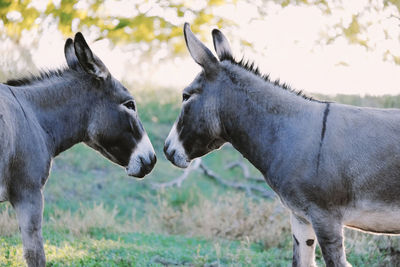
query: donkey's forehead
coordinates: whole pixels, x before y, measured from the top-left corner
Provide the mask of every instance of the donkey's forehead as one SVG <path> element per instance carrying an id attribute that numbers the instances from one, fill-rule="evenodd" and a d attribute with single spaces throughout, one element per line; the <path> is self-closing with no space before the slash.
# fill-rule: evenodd
<path id="1" fill-rule="evenodd" d="M 126 87 L 121 84 L 118 80 L 114 79 L 112 81 L 112 91 L 114 96 L 121 100 L 126 100 L 130 98 L 133 98 L 131 94 L 129 92 Z"/>
<path id="2" fill-rule="evenodd" d="M 205 78 L 204 72 L 200 72 L 195 78 L 183 91 L 185 93 L 189 94 L 193 93 L 197 91 L 197 92 L 201 90 L 204 84 Z"/>
<path id="3" fill-rule="evenodd" d="M 200 93 L 204 90 L 210 91 L 215 91 L 225 85 L 221 84 L 225 82 L 230 79 L 225 75 L 225 71 L 222 71 L 222 69 L 219 69 L 211 79 L 205 75 L 204 71 L 200 72 L 190 84 L 185 88 L 183 92 L 188 94 L 195 93 Z"/>

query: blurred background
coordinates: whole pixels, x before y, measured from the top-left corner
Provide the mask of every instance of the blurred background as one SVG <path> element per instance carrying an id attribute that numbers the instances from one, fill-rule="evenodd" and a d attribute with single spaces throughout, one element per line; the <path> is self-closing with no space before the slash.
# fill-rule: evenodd
<path id="1" fill-rule="evenodd" d="M 189 22 L 197 35 L 212 50 L 211 29 L 220 28 L 230 40 L 236 59 L 245 58 L 255 62 L 263 72 L 317 98 L 355 105 L 381 107 L 400 107 L 400 0 L 239 0 L 235 1 L 215 0 L 200 1 L 180 0 L 169 1 L 87 0 L 80 1 L 62 0 L 0 0 L 0 81 L 35 74 L 44 69 L 54 69 L 65 65 L 63 47 L 66 39 L 81 31 L 94 51 L 103 61 L 115 77 L 123 82 L 136 99 L 140 116 L 157 152 L 158 162 L 153 172 L 143 180 L 128 178 L 124 171 L 84 145 L 79 144 L 56 158 L 45 191 L 44 235 L 48 266 L 291 266 L 292 251 L 288 213 L 262 179 L 261 175 L 229 145 L 195 162 L 185 171 L 173 167 L 165 158 L 162 151 L 163 143 L 180 109 L 181 92 L 200 70 L 191 58 L 185 47 L 182 29 L 184 22 Z M 397 237 L 377 236 L 346 230 L 348 259 L 354 266 L 396 266 L 400 264 L 400 243 Z M 19 266 L 23 264 L 21 242 L 14 213 L 8 203 L 0 203 L 0 266 Z M 318 264 L 322 264 L 321 252 L 317 249 Z"/>

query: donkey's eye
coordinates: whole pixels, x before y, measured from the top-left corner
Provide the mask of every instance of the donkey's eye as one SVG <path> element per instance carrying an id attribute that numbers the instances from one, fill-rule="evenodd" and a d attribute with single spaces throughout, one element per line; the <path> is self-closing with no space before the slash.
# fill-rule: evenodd
<path id="1" fill-rule="evenodd" d="M 182 99 L 184 100 L 182 101 L 187 101 L 190 97 L 192 95 L 184 93 Z"/>
<path id="2" fill-rule="evenodd" d="M 125 106 L 129 109 L 133 110 L 134 112 L 136 109 L 136 107 L 134 101 L 130 100 L 126 102 L 125 101 L 124 106 Z"/>

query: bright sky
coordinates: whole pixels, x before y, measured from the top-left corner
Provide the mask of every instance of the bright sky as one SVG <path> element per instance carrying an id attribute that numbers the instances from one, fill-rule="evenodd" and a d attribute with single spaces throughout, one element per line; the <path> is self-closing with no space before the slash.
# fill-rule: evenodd
<path id="1" fill-rule="evenodd" d="M 268 17 L 257 18 L 256 6 L 239 1 L 238 5 L 225 5 L 214 11 L 219 15 L 235 20 L 242 27 L 233 32 L 223 29 L 231 43 L 236 58 L 245 57 L 256 62 L 263 72 L 270 73 L 273 78 L 279 78 L 296 89 L 325 94 L 370 94 L 374 95 L 391 94 L 400 94 L 400 66 L 392 62 L 383 60 L 383 55 L 387 48 L 400 57 L 400 20 L 391 16 L 396 11 L 387 9 L 379 14 L 371 10 L 367 12 L 362 8 L 369 4 L 368 0 L 343 1 L 344 5 L 335 7 L 335 16 L 326 16 L 315 6 L 291 6 L 283 9 L 271 1 L 268 5 Z M 141 63 L 127 58 L 123 48 L 118 47 L 111 50 L 107 39 L 90 44 L 94 51 L 106 64 L 116 78 L 131 81 L 139 87 L 147 85 L 176 88 L 180 90 L 192 80 L 200 69 L 186 52 L 186 57 L 177 57 L 161 64 L 157 62 Z M 332 25 L 340 21 L 347 26 L 351 22 L 352 14 L 358 14 L 361 20 L 374 22 L 369 26 L 366 36 L 360 36 L 375 47 L 372 52 L 360 45 L 350 44 L 346 38 L 340 37 L 328 45 L 314 45 L 321 38 L 321 34 L 336 35 Z M 38 53 L 34 55 L 34 62 L 41 67 L 48 68 L 61 65 L 65 62 L 63 55 L 64 39 L 54 28 L 45 33 L 40 41 Z M 254 49 L 241 46 L 239 42 L 241 37 L 253 45 Z M 211 29 L 206 45 L 212 50 Z M 117 5 L 111 5 L 110 9 L 115 12 L 122 9 Z M 385 38 L 384 31 L 389 35 L 398 38 L 389 40 Z M 96 36 L 88 35 L 86 39 L 93 40 Z M 159 51 L 160 55 L 168 51 Z M 176 24 L 183 23 L 177 19 Z"/>

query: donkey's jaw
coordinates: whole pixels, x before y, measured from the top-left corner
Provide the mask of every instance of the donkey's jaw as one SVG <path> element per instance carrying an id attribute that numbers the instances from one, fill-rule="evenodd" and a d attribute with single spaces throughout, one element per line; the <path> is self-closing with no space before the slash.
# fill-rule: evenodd
<path id="1" fill-rule="evenodd" d="M 126 169 L 129 176 L 133 176 L 138 178 L 142 178 L 146 175 L 151 172 L 156 162 L 156 154 L 147 134 L 145 133 L 137 145 L 130 158 L 129 164 Z"/>
<path id="2" fill-rule="evenodd" d="M 176 123 L 175 123 L 172 128 L 166 140 L 164 148 L 164 153 L 168 160 L 172 162 L 175 166 L 182 168 L 184 168 L 188 167 L 191 161 L 187 155 L 184 148 L 182 143 L 179 139 L 179 136 L 176 129 Z"/>

